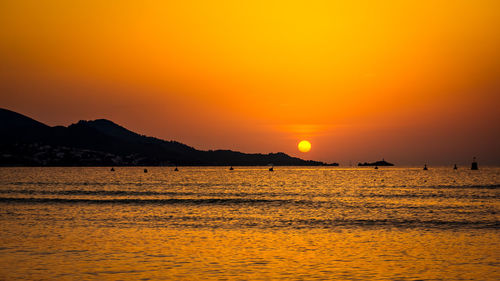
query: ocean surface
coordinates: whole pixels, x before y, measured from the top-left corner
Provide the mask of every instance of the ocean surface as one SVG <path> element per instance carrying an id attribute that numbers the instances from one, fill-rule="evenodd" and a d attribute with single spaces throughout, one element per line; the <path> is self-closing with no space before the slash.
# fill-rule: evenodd
<path id="1" fill-rule="evenodd" d="M 180 167 L 180 171 L 174 172 L 172 167 L 147 167 L 148 173 L 143 172 L 143 167 L 116 167 L 113 173 L 109 167 L 72 168 L 0 168 L 0 280 L 500 280 L 500 168 L 480 167 L 480 171 L 472 171 L 464 167 L 454 170 L 450 167 L 434 168 L 424 171 L 420 168 L 399 168 L 277 167 L 270 173 L 266 167 L 236 167 L 232 172 L 226 167 Z"/>

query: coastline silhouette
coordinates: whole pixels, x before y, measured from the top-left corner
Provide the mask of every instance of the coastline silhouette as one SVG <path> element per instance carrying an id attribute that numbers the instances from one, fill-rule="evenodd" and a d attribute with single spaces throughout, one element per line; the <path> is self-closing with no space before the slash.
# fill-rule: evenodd
<path id="1" fill-rule="evenodd" d="M 382 159 L 381 161 L 372 162 L 370 163 L 366 162 L 362 163 L 360 162 L 356 165 L 361 167 L 366 166 L 394 166 L 394 164 L 388 162 L 384 160 L 386 159 Z"/>
<path id="2" fill-rule="evenodd" d="M 167 141 L 138 134 L 108 120 L 102 119 L 91 121 L 80 121 L 67 127 L 61 126 L 49 126 L 21 114 L 8 110 L 0 108 L 0 131 L 3 135 L 0 139 L 0 166 L 158 166 L 162 165 L 171 166 L 175 164 L 187 166 L 264 166 L 269 163 L 273 163 L 278 166 L 338 166 L 338 162 L 329 164 L 320 161 L 304 160 L 281 152 L 264 154 L 258 153 L 251 154 L 228 150 L 199 150 L 176 141 Z"/>
<path id="3" fill-rule="evenodd" d="M 233 165 L 244 166 L 264 166 L 272 162 L 277 166 L 339 166 L 338 163 L 327 163 L 319 161 L 305 160 L 290 156 L 282 152 L 265 154 L 257 153 L 251 154 L 228 150 L 199 150 L 176 141 L 167 141 L 138 134 L 129 130 L 106 119 L 99 119 L 91 121 L 80 121 L 67 127 L 61 126 L 49 126 L 23 115 L 10 110 L 0 108 L 0 131 L 3 135 L 0 139 L 0 166 L 111 166 L 110 171 L 114 171 L 116 166 L 172 166 L 176 164 L 187 166 L 230 166 L 230 170 L 234 170 Z M 379 161 L 358 163 L 357 167 L 372 166 L 376 168 L 395 165 L 383 159 Z M 474 156 L 470 170 L 479 170 L 478 163 Z M 457 163 L 452 168 L 458 170 Z M 178 171 L 177 165 L 174 171 Z"/>

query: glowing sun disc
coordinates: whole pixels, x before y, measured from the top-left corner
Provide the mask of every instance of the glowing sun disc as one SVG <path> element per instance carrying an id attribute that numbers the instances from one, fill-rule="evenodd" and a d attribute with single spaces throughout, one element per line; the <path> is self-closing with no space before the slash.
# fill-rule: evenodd
<path id="1" fill-rule="evenodd" d="M 303 140 L 299 142 L 298 147 L 299 151 L 304 152 L 304 153 L 310 151 L 311 147 L 311 143 L 310 142 L 306 140 Z"/>

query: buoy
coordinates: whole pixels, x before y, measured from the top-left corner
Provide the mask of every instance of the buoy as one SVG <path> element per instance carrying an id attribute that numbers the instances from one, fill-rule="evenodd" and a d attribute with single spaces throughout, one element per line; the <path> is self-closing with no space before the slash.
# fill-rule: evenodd
<path id="1" fill-rule="evenodd" d="M 174 170 L 175 171 L 179 171 L 177 165 Z"/>
<path id="2" fill-rule="evenodd" d="M 476 157 L 473 157 L 473 161 L 471 165 L 471 170 L 478 170 L 478 163 L 476 161 Z"/>
<path id="3" fill-rule="evenodd" d="M 427 165 L 425 163 L 424 166 L 423 170 L 428 170 Z"/>
<path id="4" fill-rule="evenodd" d="M 458 169 L 456 164 L 454 164 L 454 168 L 452 169 L 457 170 Z"/>
<path id="5" fill-rule="evenodd" d="M 235 169 L 231 166 L 229 169 L 231 171 Z"/>
<path id="6" fill-rule="evenodd" d="M 149 171 L 146 169 L 144 169 L 144 173 L 147 173 Z"/>
<path id="7" fill-rule="evenodd" d="M 109 170 L 113 172 L 114 171 L 115 171 L 114 167 L 113 167 Z"/>

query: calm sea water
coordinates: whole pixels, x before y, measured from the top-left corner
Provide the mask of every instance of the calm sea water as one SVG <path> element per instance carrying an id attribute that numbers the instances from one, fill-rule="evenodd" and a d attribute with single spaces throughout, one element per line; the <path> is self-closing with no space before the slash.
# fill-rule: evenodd
<path id="1" fill-rule="evenodd" d="M 176 173 L 169 167 L 150 167 L 147 174 L 139 167 L 119 168 L 114 173 L 107 168 L 0 168 L 0 280 L 303 280 L 500 280 L 500 168 L 482 168 L 478 171 L 446 168 L 432 168 L 428 171 L 410 168 L 331 168 L 277 167 L 270 173 L 266 167 L 235 167 L 234 171 L 218 167 L 182 168 Z"/>

